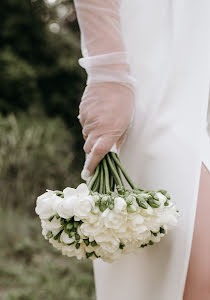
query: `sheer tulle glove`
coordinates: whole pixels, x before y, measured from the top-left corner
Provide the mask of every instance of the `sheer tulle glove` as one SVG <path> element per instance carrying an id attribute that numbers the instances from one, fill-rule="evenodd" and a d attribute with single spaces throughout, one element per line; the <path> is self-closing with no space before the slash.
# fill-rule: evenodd
<path id="1" fill-rule="evenodd" d="M 92 173 L 99 162 L 116 143 L 118 150 L 132 118 L 134 105 L 134 92 L 135 80 L 130 74 L 130 69 L 128 61 L 127 54 L 123 41 L 120 20 L 120 0 L 108 0 L 104 1 L 94 0 L 74 0 L 81 33 L 81 42 L 83 58 L 79 59 L 79 64 L 87 71 L 87 85 L 83 94 L 80 106 L 80 121 L 83 128 L 83 133 L 85 140 L 84 150 L 87 154 L 84 169 L 82 173 L 83 179 L 87 179 Z"/>
<path id="2" fill-rule="evenodd" d="M 118 150 L 119 149 L 127 129 L 132 119 L 134 103 L 134 95 L 131 89 L 118 83 L 112 82 L 103 83 L 91 84 L 87 86 L 83 95 L 80 107 L 80 120 L 83 127 L 83 135 L 86 139 L 84 147 L 84 151 L 88 154 L 86 160 L 82 175 L 85 180 L 94 170 L 97 165 L 107 152 L 116 144 Z"/>

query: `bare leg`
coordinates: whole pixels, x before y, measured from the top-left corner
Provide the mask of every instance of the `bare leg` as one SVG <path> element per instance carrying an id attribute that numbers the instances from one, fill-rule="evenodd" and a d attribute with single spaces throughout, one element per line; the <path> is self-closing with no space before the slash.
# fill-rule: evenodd
<path id="1" fill-rule="evenodd" d="M 199 191 L 198 200 L 195 223 L 192 247 L 189 265 L 184 294 L 183 300 L 196 300 L 200 299 L 205 300 L 210 299 L 210 174 L 206 167 L 202 163 Z"/>

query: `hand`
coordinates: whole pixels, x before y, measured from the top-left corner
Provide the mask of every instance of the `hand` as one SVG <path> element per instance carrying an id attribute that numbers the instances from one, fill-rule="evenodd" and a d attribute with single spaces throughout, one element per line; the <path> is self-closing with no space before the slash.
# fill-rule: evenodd
<path id="1" fill-rule="evenodd" d="M 102 83 L 93 83 L 86 86 L 80 106 L 80 121 L 83 128 L 83 135 L 86 139 L 84 146 L 84 151 L 88 154 L 83 171 L 83 177 L 87 178 L 88 176 L 92 174 L 96 166 L 105 155 L 106 153 L 110 151 L 114 144 L 119 148 L 123 141 L 126 132 L 132 118 L 134 107 L 134 95 L 133 88 L 116 82 L 104 82 Z"/>

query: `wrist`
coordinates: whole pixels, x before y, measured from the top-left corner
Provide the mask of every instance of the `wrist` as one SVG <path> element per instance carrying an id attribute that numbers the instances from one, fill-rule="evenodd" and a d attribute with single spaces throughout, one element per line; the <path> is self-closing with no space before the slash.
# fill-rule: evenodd
<path id="1" fill-rule="evenodd" d="M 125 50 L 120 52 L 115 52 L 93 56 L 89 56 L 85 57 L 79 59 L 79 63 L 86 71 L 88 76 L 87 80 L 87 84 L 93 83 L 104 82 L 117 82 L 126 85 L 131 88 L 135 88 L 136 80 L 131 74 L 130 66 L 129 63 L 127 53 Z"/>

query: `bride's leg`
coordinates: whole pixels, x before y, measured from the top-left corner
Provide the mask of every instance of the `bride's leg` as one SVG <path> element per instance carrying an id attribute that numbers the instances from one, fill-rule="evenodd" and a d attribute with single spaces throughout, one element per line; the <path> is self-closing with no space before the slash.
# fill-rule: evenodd
<path id="1" fill-rule="evenodd" d="M 191 254 L 185 288 L 183 300 L 191 300 L 206 299 L 210 299 L 210 174 L 206 167 L 202 163 L 199 191 L 197 208 L 196 213 L 195 224 L 193 237 Z"/>

